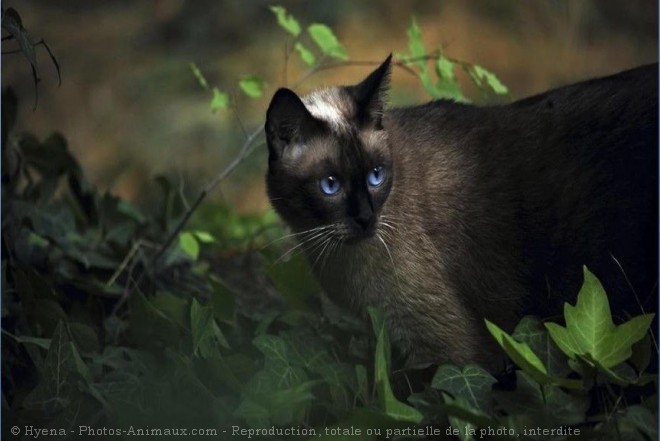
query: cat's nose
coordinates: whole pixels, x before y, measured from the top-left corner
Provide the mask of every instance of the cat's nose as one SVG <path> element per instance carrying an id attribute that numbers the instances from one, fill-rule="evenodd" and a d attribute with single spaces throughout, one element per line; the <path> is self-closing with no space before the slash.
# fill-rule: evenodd
<path id="1" fill-rule="evenodd" d="M 363 231 L 367 231 L 373 226 L 375 217 L 372 212 L 367 213 L 363 212 L 357 215 L 353 218 L 355 222 Z"/>

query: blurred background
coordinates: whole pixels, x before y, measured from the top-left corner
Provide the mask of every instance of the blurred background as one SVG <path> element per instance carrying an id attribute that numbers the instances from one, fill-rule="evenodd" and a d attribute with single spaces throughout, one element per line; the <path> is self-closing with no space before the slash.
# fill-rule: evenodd
<path id="1" fill-rule="evenodd" d="M 389 53 L 407 52 L 407 29 L 415 15 L 428 51 L 441 48 L 446 56 L 480 64 L 496 74 L 517 99 L 564 84 L 658 61 L 658 3 L 650 0 L 540 0 L 528 3 L 514 0 L 359 1 L 286 1 L 198 0 L 102 1 L 4 0 L 3 8 L 16 7 L 34 40 L 45 39 L 61 66 L 62 86 L 57 88 L 57 74 L 45 50 L 36 49 L 41 72 L 38 106 L 33 110 L 35 94 L 28 62 L 20 55 L 2 55 L 2 86 L 13 86 L 21 103 L 17 127 L 43 138 L 55 130 L 62 133 L 94 185 L 147 207 L 157 191 L 152 178 L 163 173 L 179 182 L 183 193 L 191 198 L 235 157 L 246 134 L 261 126 L 269 100 L 275 88 L 295 82 L 307 69 L 298 59 L 290 58 L 284 74 L 284 52 L 290 36 L 279 27 L 269 5 L 281 4 L 304 26 L 314 22 L 326 23 L 333 29 L 353 61 L 380 61 Z M 268 208 L 263 179 L 266 163 L 266 148 L 261 146 L 210 196 L 243 213 L 258 213 Z M 351 66 L 319 72 L 296 88 L 300 94 L 323 85 L 357 82 L 372 67 Z M 430 99 L 417 79 L 400 69 L 393 73 L 391 103 L 408 104 Z M 197 65 L 211 85 L 229 93 L 231 109 L 211 112 L 209 94 L 194 76 L 189 63 Z M 236 85 L 239 78 L 254 74 L 264 79 L 266 88 L 260 99 L 247 98 Z"/>

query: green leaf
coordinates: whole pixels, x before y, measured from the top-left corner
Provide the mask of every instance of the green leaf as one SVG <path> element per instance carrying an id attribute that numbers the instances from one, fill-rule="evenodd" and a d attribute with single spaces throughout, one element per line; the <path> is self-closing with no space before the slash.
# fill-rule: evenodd
<path id="1" fill-rule="evenodd" d="M 509 93 L 508 88 L 497 78 L 495 74 L 478 65 L 473 65 L 468 68 L 470 76 L 477 87 L 482 88 L 484 87 L 484 83 L 497 95 L 505 95 Z"/>
<path id="2" fill-rule="evenodd" d="M 218 353 L 220 345 L 221 346 L 229 349 L 229 345 L 214 319 L 213 312 L 213 308 L 200 305 L 196 299 L 193 299 L 190 310 L 190 323 L 194 354 L 204 358 L 209 358 Z"/>
<path id="3" fill-rule="evenodd" d="M 550 380 L 547 374 L 547 370 L 543 363 L 539 358 L 526 343 L 522 343 L 517 341 L 495 324 L 485 319 L 486 325 L 489 331 L 513 361 L 517 365 L 525 371 L 540 383 L 544 384 L 550 382 Z"/>
<path id="4" fill-rule="evenodd" d="M 658 420 L 657 413 L 655 414 L 643 407 L 638 405 L 633 405 L 626 409 L 625 416 L 630 423 L 642 434 L 647 436 L 649 440 L 654 440 L 658 439 Z"/>
<path id="5" fill-rule="evenodd" d="M 647 332 L 655 314 L 647 314 L 635 317 L 619 326 L 614 325 L 607 297 L 602 286 L 596 277 L 584 267 L 584 281 L 577 298 L 575 307 L 565 302 L 564 313 L 566 328 L 554 323 L 546 323 L 545 325 L 554 341 L 564 353 L 574 360 L 577 355 L 591 358 L 607 369 L 626 361 L 632 354 L 632 345 L 641 340 Z"/>
<path id="6" fill-rule="evenodd" d="M 311 67 L 316 64 L 316 58 L 312 52 L 305 46 L 300 42 L 297 42 L 294 46 L 294 48 L 298 53 L 303 62 L 307 65 Z"/>
<path id="7" fill-rule="evenodd" d="M 239 81 L 239 86 L 242 91 L 248 96 L 252 98 L 257 98 L 262 96 L 264 87 L 263 81 L 258 76 L 252 75 L 244 77 Z"/>
<path id="8" fill-rule="evenodd" d="M 63 322 L 59 322 L 52 336 L 50 346 L 41 371 L 41 381 L 33 391 L 25 398 L 24 405 L 31 408 L 41 409 L 51 412 L 57 412 L 68 406 L 77 389 L 76 384 L 76 378 L 78 371 L 78 367 L 74 358 L 70 339 L 66 330 L 66 326 Z"/>
<path id="9" fill-rule="evenodd" d="M 456 77 L 454 71 L 454 63 L 450 60 L 440 55 L 436 62 L 436 72 L 439 78 L 449 81 L 456 82 Z"/>
<path id="10" fill-rule="evenodd" d="M 435 65 L 438 80 L 434 88 L 434 94 L 437 94 L 437 98 L 443 98 L 452 99 L 458 101 L 466 101 L 455 75 L 454 70 L 454 63 L 450 60 L 440 55 Z"/>
<path id="11" fill-rule="evenodd" d="M 423 415 L 415 408 L 397 400 L 392 391 L 389 379 L 389 341 L 386 332 L 383 312 L 369 306 L 368 311 L 377 339 L 376 343 L 375 364 L 375 381 L 380 403 L 383 409 L 388 416 L 398 421 L 402 421 L 414 423 L 420 423 L 423 419 Z"/>
<path id="12" fill-rule="evenodd" d="M 586 411 L 589 407 L 590 401 L 586 394 L 570 394 L 563 391 L 560 387 L 551 385 L 541 385 L 523 371 L 516 371 L 516 389 L 512 391 L 499 390 L 494 392 L 495 401 L 511 416 L 518 417 L 531 415 L 535 417 L 533 421 L 543 421 L 547 424 L 568 425 L 577 424 L 584 421 Z"/>
<path id="13" fill-rule="evenodd" d="M 515 329 L 512 337 L 516 340 L 527 344 L 530 348 L 539 358 L 547 369 L 549 375 L 556 377 L 562 378 L 566 376 L 571 372 L 566 355 L 562 352 L 552 340 L 542 321 L 534 317 L 529 316 L 523 317 Z"/>
<path id="14" fill-rule="evenodd" d="M 475 438 L 466 432 L 468 429 L 473 430 L 477 427 L 490 427 L 494 426 L 494 421 L 487 415 L 480 411 L 472 409 L 465 398 L 455 398 L 444 392 L 442 395 L 445 403 L 443 407 L 444 411 L 448 415 L 450 424 L 453 427 L 460 428 L 458 436 L 461 441 L 471 441 Z"/>
<path id="15" fill-rule="evenodd" d="M 316 43 L 323 53 L 333 58 L 344 60 L 348 60 L 348 56 L 346 51 L 333 32 L 327 25 L 319 23 L 314 23 L 309 26 L 307 30 L 312 40 Z"/>
<path id="16" fill-rule="evenodd" d="M 193 233 L 189 232 L 184 232 L 179 235 L 179 244 L 181 249 L 193 260 L 197 260 L 199 253 L 200 249 L 199 244 Z"/>
<path id="17" fill-rule="evenodd" d="M 292 352 L 290 347 L 286 341 L 278 336 L 265 334 L 256 337 L 253 342 L 259 351 L 263 353 L 266 359 L 266 371 L 272 373 L 275 380 L 275 385 L 279 388 L 285 388 L 299 385 L 305 382 L 308 378 L 304 370 L 291 362 L 292 358 Z"/>
<path id="18" fill-rule="evenodd" d="M 210 108 L 212 112 L 219 110 L 226 109 L 229 104 L 229 96 L 227 93 L 220 91 L 216 86 L 212 90 L 213 95 L 210 104 Z"/>
<path id="19" fill-rule="evenodd" d="M 298 22 L 292 15 L 288 14 L 285 8 L 281 6 L 271 6 L 270 9 L 275 15 L 279 26 L 294 36 L 298 36 L 301 32 L 301 28 Z"/>
<path id="20" fill-rule="evenodd" d="M 416 18 L 413 16 L 411 23 L 407 30 L 408 44 L 409 49 L 411 58 L 420 58 L 426 56 L 426 50 L 423 43 L 422 38 L 422 34 L 421 29 L 417 23 Z M 414 62 L 419 66 L 422 67 L 422 66 L 426 67 L 426 62 L 423 60 L 418 60 Z"/>
<path id="21" fill-rule="evenodd" d="M 454 365 L 446 364 L 438 368 L 434 376 L 431 384 L 433 388 L 450 393 L 455 398 L 464 398 L 468 405 L 473 409 L 488 413 L 492 412 L 491 395 L 492 386 L 497 380 L 486 371 L 480 367 L 475 365 L 468 365 L 462 369 Z"/>
<path id="22" fill-rule="evenodd" d="M 212 234 L 207 231 L 196 230 L 192 232 L 197 240 L 202 243 L 212 243 L 216 241 L 216 240 Z"/>

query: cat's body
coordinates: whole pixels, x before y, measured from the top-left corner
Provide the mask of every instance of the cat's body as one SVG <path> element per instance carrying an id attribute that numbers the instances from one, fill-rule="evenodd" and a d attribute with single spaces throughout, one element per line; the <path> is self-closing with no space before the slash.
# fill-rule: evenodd
<path id="1" fill-rule="evenodd" d="M 302 99 L 309 116 L 301 113 L 291 96 L 273 98 L 267 124 L 271 157 L 268 179 L 269 194 L 277 210 L 297 233 L 327 224 L 336 226 L 301 234 L 312 238 L 303 248 L 325 291 L 334 299 L 363 312 L 369 304 L 385 309 L 390 336 L 396 345 L 417 361 L 493 364 L 493 345 L 484 325 L 484 317 L 509 330 L 521 313 L 559 313 L 561 302 L 576 296 L 584 264 L 600 278 L 614 301 L 613 310 L 635 303 L 626 275 L 643 303 L 650 298 L 657 280 L 658 129 L 657 66 L 644 67 L 607 78 L 573 85 L 504 106 L 478 107 L 443 101 L 381 113 L 388 61 L 362 83 L 349 89 L 329 89 Z M 326 175 L 337 179 L 322 182 L 317 201 L 309 177 L 318 184 Z M 653 300 L 643 306 L 646 311 L 658 309 Z M 293 120 L 307 121 L 292 131 Z M 331 207 L 324 211 L 323 200 Z M 635 315 L 641 310 L 628 308 Z"/>

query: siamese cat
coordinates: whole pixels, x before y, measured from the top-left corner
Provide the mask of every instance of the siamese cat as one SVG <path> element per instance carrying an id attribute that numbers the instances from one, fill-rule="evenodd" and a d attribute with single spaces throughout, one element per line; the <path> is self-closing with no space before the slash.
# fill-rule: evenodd
<path id="1" fill-rule="evenodd" d="M 561 88 L 506 105 L 480 107 L 444 100 L 411 107 L 385 109 L 392 56 L 357 85 L 319 90 L 301 98 L 289 89 L 278 89 L 269 105 L 265 127 L 269 156 L 267 191 L 273 207 L 295 233 L 317 279 L 330 298 L 363 315 L 370 304 L 384 309 L 389 335 L 395 347 L 415 362 L 477 363 L 492 367 L 498 354 L 483 321 L 485 318 L 510 331 L 522 314 L 559 315 L 563 301 L 574 300 L 581 284 L 584 264 L 600 279 L 619 318 L 657 310 L 658 176 L 658 77 L 657 64 Z"/>

